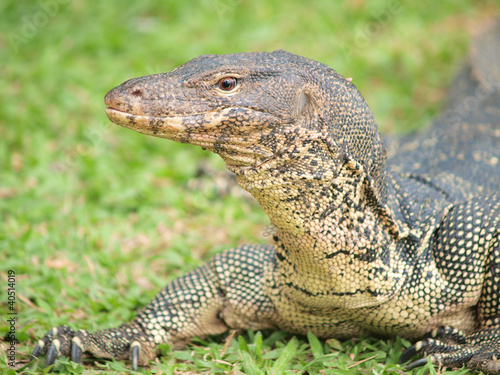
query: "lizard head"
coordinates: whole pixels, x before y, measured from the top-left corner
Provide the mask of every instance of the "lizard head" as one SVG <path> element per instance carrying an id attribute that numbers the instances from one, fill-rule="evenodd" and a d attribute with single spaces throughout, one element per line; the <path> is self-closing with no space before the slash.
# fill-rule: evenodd
<path id="1" fill-rule="evenodd" d="M 381 158 L 382 152 L 381 140 L 372 115 L 365 101 L 355 86 L 326 65 L 280 50 L 272 53 L 243 53 L 223 55 L 205 55 L 194 59 L 168 73 L 157 74 L 129 80 L 107 93 L 105 99 L 107 115 L 112 122 L 145 134 L 200 146 L 221 155 L 230 170 L 237 171 L 247 168 L 257 168 L 279 155 L 296 153 L 295 145 L 303 143 L 305 139 L 327 139 L 336 160 L 341 155 L 349 154 L 358 162 L 372 163 Z"/>
<path id="2" fill-rule="evenodd" d="M 301 111 L 307 111 L 312 106 L 307 95 L 301 93 L 306 83 L 287 60 L 296 56 L 280 50 L 273 53 L 245 53 L 225 55 L 207 55 L 196 58 L 168 73 L 151 75 L 130 80 L 110 91 L 104 99 L 108 107 L 106 111 L 110 121 L 145 134 L 197 145 L 220 154 L 229 164 L 244 165 L 255 165 L 272 156 L 280 146 L 276 136 L 293 127 L 297 122 Z"/>

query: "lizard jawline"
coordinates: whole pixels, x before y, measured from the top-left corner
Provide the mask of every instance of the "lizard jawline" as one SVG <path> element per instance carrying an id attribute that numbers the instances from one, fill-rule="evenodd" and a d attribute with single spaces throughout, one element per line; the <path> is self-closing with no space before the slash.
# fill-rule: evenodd
<path id="1" fill-rule="evenodd" d="M 184 123 L 186 119 L 186 116 L 158 117 L 154 116 L 138 115 L 126 112 L 110 107 L 106 108 L 106 114 L 111 121 L 116 124 L 136 131 L 143 134 L 161 137 L 170 138 L 169 136 L 179 132 L 185 131 L 187 128 Z"/>

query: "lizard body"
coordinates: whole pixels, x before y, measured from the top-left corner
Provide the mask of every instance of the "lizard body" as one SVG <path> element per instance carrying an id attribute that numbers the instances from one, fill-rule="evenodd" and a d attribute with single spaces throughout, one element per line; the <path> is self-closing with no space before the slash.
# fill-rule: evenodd
<path id="1" fill-rule="evenodd" d="M 500 96 L 498 71 L 490 65 L 480 69 L 473 59 L 479 54 L 491 54 L 491 43 L 500 58 L 500 23 L 487 32 L 494 37 L 476 43 L 463 79 L 455 84 L 466 88 L 461 95 L 483 87 L 484 94 L 467 118 L 444 115 L 422 134 L 391 144 L 388 156 L 371 111 L 354 84 L 325 65 L 284 51 L 201 56 L 168 73 L 138 78 L 125 82 L 105 95 L 109 120 L 138 132 L 203 147 L 220 155 L 237 178 L 239 185 L 254 196 L 269 217 L 274 228 L 274 246 L 256 245 L 238 247 L 216 256 L 204 266 L 170 283 L 133 321 L 115 329 L 91 333 L 62 326 L 49 332 L 34 350 L 34 357 L 47 352 L 49 364 L 60 354 L 70 355 L 77 363 L 85 352 L 102 358 L 131 359 L 134 368 L 155 357 L 157 344 L 165 342 L 181 345 L 192 337 L 221 333 L 230 328 L 277 328 L 303 334 L 310 331 L 321 337 L 347 338 L 359 335 L 401 336 L 414 340 L 427 336 L 404 353 L 404 361 L 415 355 L 430 354 L 434 360 L 448 366 L 467 366 L 491 373 L 500 373 Z M 455 93 L 448 100 L 451 108 L 465 98 Z M 413 362 L 410 367 L 425 363 L 425 359 Z"/>

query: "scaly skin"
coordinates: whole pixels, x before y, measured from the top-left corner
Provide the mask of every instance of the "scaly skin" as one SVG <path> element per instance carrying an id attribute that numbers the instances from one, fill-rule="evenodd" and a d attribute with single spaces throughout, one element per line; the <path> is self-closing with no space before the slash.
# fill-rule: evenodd
<path id="1" fill-rule="evenodd" d="M 284 51 L 201 56 L 168 73 L 132 79 L 106 94 L 107 114 L 112 122 L 144 134 L 197 145 L 220 155 L 237 178 L 239 185 L 256 197 L 274 227 L 274 246 L 253 245 L 236 248 L 214 257 L 208 264 L 169 284 L 133 321 L 118 328 L 94 333 L 73 331 L 64 326 L 49 332 L 33 352 L 34 357 L 47 353 L 49 365 L 61 353 L 79 362 L 82 355 L 132 360 L 134 369 L 154 358 L 157 345 L 164 342 L 181 345 L 192 337 L 221 333 L 230 328 L 277 328 L 304 334 L 310 331 L 321 337 L 347 338 L 359 335 L 401 336 L 414 340 L 425 337 L 404 353 L 403 362 L 417 355 L 432 354 L 431 359 L 451 368 L 464 365 L 493 374 L 500 373 L 500 100 L 498 72 L 490 66 L 478 68 L 482 51 L 490 55 L 490 45 L 477 41 L 459 84 L 471 89 L 483 88 L 484 94 L 466 118 L 445 115 L 422 135 L 391 144 L 389 160 L 370 109 L 354 85 L 325 65 Z M 499 47 L 500 24 L 487 30 Z M 413 362 L 409 368 L 426 363 L 427 358 Z M 451 96 L 449 106 L 461 101 Z"/>

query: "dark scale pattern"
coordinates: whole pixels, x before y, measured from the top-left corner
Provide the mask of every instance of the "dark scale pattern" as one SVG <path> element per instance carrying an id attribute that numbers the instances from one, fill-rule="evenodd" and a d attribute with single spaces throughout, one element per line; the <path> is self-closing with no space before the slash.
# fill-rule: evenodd
<path id="1" fill-rule="evenodd" d="M 221 306 L 217 277 L 208 266 L 203 266 L 184 276 L 171 282 L 156 297 L 133 321 L 141 326 L 148 336 L 152 336 L 156 344 L 168 341 L 181 343 L 193 336 L 201 336 L 220 333 L 227 330 L 227 326 L 218 318 L 217 314 Z M 206 325 L 200 326 L 197 321 L 205 321 Z"/>
<path id="2" fill-rule="evenodd" d="M 272 302 L 265 292 L 265 274 L 273 271 L 275 267 L 275 255 L 273 246 L 245 245 L 225 252 L 214 257 L 209 264 L 219 277 L 219 292 L 223 301 L 220 316 L 229 326 L 244 328 L 252 327 L 254 329 L 275 328 L 276 313 Z"/>
<path id="3" fill-rule="evenodd" d="M 277 328 L 304 334 L 310 331 L 321 337 L 349 338 L 360 334 L 397 335 L 418 341 L 404 353 L 402 361 L 429 354 L 432 360 L 451 367 L 468 366 L 494 375 L 500 372 L 500 67 L 483 61 L 500 61 L 500 23 L 488 26 L 474 43 L 469 57 L 448 100 L 449 110 L 423 133 L 390 142 L 386 151 L 371 111 L 354 85 L 325 65 L 284 51 L 200 56 L 171 72 L 130 80 L 106 94 L 107 114 L 113 122 L 142 133 L 202 147 L 220 155 L 237 178 L 239 185 L 251 193 L 271 219 L 274 246 L 251 245 L 234 248 L 212 258 L 206 265 L 170 283 L 132 322 L 115 329 L 92 333 L 60 327 L 48 333 L 34 350 L 33 356 L 45 354 L 50 365 L 59 354 L 68 355 L 78 363 L 83 355 L 120 359 L 130 358 L 134 369 L 154 358 L 156 345 L 165 342 L 181 346 L 192 337 L 220 333 L 232 328 Z M 453 108 L 473 94 L 478 104 L 467 113 L 457 116 Z M 410 368 L 426 363 L 427 357 L 411 362 Z"/>

